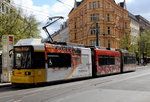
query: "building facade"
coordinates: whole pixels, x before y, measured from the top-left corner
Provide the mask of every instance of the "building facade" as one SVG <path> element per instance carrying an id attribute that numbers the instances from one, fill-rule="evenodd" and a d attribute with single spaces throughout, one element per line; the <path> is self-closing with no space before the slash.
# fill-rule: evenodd
<path id="1" fill-rule="evenodd" d="M 150 21 L 149 21 L 140 15 L 135 15 L 135 16 L 139 22 L 140 26 L 140 34 L 142 34 L 142 32 L 146 30 L 150 30 Z"/>
<path id="2" fill-rule="evenodd" d="M 65 22 L 61 25 L 60 30 L 59 30 L 53 34 L 52 33 L 52 38 L 54 41 L 61 42 L 69 42 L 69 37 L 68 36 L 69 34 L 68 21 Z"/>
<path id="3" fill-rule="evenodd" d="M 12 4 L 11 6 L 12 0 L 0 0 L 0 14 L 7 14 L 11 12 L 12 12 Z"/>
<path id="4" fill-rule="evenodd" d="M 96 23 L 98 24 L 99 40 L 100 46 L 107 47 L 115 48 L 118 49 L 120 45 L 119 44 L 120 39 L 124 33 L 130 31 L 130 20 L 128 17 L 128 11 L 117 4 L 116 4 L 114 0 L 82 0 L 81 2 L 77 2 L 75 1 L 74 7 L 69 14 L 69 25 L 68 23 L 69 29 L 69 38 L 70 42 L 74 43 L 83 44 L 89 46 L 93 45 L 92 46 L 96 44 Z"/>
<path id="5" fill-rule="evenodd" d="M 129 13 L 129 17 L 131 21 L 130 25 L 131 29 L 131 43 L 132 45 L 136 44 L 137 37 L 139 37 L 140 33 L 140 24 L 138 20 L 135 16 L 136 15 L 134 15 L 131 13 Z"/>

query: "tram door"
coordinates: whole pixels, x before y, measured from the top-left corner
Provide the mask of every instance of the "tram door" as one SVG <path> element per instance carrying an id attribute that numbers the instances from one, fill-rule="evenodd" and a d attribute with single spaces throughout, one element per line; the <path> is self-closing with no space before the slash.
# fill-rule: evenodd
<path id="1" fill-rule="evenodd" d="M 83 69 L 81 70 L 82 74 L 80 75 L 84 74 L 86 77 L 86 75 L 90 75 L 91 71 L 90 64 L 89 55 L 88 54 L 84 54 L 83 56 L 82 54 L 82 64 L 83 68 L 82 66 Z"/>

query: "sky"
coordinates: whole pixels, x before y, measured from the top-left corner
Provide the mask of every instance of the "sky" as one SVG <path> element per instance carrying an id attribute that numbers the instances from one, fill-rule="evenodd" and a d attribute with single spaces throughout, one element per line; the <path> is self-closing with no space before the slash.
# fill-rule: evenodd
<path id="1" fill-rule="evenodd" d="M 22 8 L 25 14 L 29 14 L 35 15 L 36 19 L 40 22 L 42 22 L 42 23 L 39 28 L 41 29 L 44 24 L 46 24 L 48 17 L 59 16 L 63 16 L 64 18 L 65 19 L 60 22 L 59 22 L 54 25 L 49 29 L 50 33 L 52 33 L 56 31 L 60 28 L 60 24 L 64 22 L 64 21 L 68 19 L 67 14 L 68 16 L 68 14 L 72 8 L 74 4 L 74 0 L 13 0 L 13 4 L 18 7 Z M 140 15 L 144 17 L 145 18 L 150 21 L 150 0 L 126 0 L 127 6 L 128 11 L 134 14 L 135 15 Z M 42 29 L 41 32 L 42 37 L 46 37 L 46 35 Z M 115 0 L 116 2 L 116 3 L 124 1 L 125 0 Z M 80 1 L 82 0 L 78 0 L 76 1 Z"/>

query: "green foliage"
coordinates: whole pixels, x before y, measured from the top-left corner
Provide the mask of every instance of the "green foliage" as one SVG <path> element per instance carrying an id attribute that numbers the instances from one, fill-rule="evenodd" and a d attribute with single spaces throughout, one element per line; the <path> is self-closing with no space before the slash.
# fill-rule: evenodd
<path id="1" fill-rule="evenodd" d="M 121 38 L 119 42 L 120 43 L 120 47 L 121 49 L 130 50 L 131 46 L 131 37 L 130 32 L 125 32 L 123 36 Z"/>
<path id="2" fill-rule="evenodd" d="M 150 57 L 150 30 L 148 31 L 149 30 L 145 31 L 138 37 L 134 39 L 134 40 L 133 42 L 133 38 L 131 42 L 131 37 L 130 33 L 128 33 L 126 32 L 122 37 L 120 41 L 120 47 L 121 49 L 125 49 L 129 51 L 138 53 L 138 56 L 141 57 L 142 57 L 144 53 L 144 56 L 146 56 Z"/>
<path id="3" fill-rule="evenodd" d="M 27 17 L 22 14 L 18 11 L 14 11 L 11 13 L 7 14 L 3 15 L 5 14 L 0 14 L 0 40 L 2 36 L 5 35 L 14 35 L 15 40 L 15 44 L 19 39 L 29 38 L 31 37 L 35 38 L 39 38 L 40 36 L 39 34 L 40 32 L 38 28 L 38 27 L 40 23 L 36 21 L 35 17 L 31 15 L 32 16 Z"/>
<path id="4" fill-rule="evenodd" d="M 149 30 L 145 31 L 140 35 L 142 36 L 139 36 L 138 41 L 138 48 L 139 56 L 143 56 L 141 55 L 146 54 L 144 55 L 150 57 L 150 30 L 148 31 Z"/>

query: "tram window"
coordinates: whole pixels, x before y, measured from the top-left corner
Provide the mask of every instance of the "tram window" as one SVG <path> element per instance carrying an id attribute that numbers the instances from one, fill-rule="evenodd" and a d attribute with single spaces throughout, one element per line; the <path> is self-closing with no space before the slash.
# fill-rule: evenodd
<path id="1" fill-rule="evenodd" d="M 124 56 L 124 64 L 135 64 L 136 62 L 136 61 L 135 57 L 129 56 Z"/>
<path id="2" fill-rule="evenodd" d="M 54 68 L 59 67 L 57 68 L 71 67 L 71 55 L 70 54 L 60 53 L 48 53 L 48 67 L 50 68 Z"/>
<path id="3" fill-rule="evenodd" d="M 33 62 L 32 63 L 34 68 L 45 68 L 45 53 L 43 52 L 35 52 L 33 55 Z"/>
<path id="4" fill-rule="evenodd" d="M 115 56 L 101 55 L 100 54 L 98 61 L 100 66 L 107 65 L 115 65 Z"/>
<path id="5" fill-rule="evenodd" d="M 108 65 L 115 65 L 115 57 L 113 56 L 109 56 L 108 63 Z"/>
<path id="6" fill-rule="evenodd" d="M 106 57 L 107 56 L 102 55 L 100 56 L 99 57 L 98 61 L 100 66 L 105 65 L 106 65 L 107 60 Z"/>
<path id="7" fill-rule="evenodd" d="M 14 58 L 15 62 L 14 60 L 15 64 L 14 62 L 15 68 L 31 68 L 31 53 L 29 52 L 16 52 L 14 57 L 15 59 Z"/>

